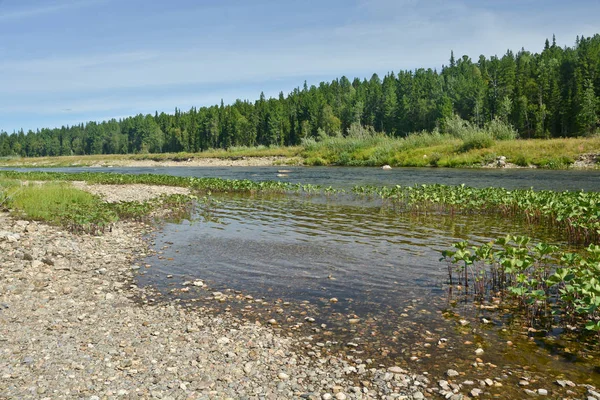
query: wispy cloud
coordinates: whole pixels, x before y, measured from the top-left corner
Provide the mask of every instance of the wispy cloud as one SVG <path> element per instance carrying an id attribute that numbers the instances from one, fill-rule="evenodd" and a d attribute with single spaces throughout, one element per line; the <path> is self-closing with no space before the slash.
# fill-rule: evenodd
<path id="1" fill-rule="evenodd" d="M 73 1 L 49 2 L 35 4 L 29 7 L 22 7 L 14 9 L 7 9 L 7 7 L 3 7 L 3 3 L 0 1 L 0 21 L 19 20 L 43 15 L 56 13 L 71 9 L 87 7 L 107 2 L 107 0 L 71 0 Z"/>
<path id="2" fill-rule="evenodd" d="M 544 39 L 556 34 L 560 45 L 572 45 L 576 34 L 592 35 L 597 31 L 596 14 L 600 13 L 600 4 L 574 0 L 569 4 L 556 0 L 375 0 L 312 2 L 310 11 L 301 3 L 257 1 L 251 5 L 226 0 L 224 5 L 207 5 L 191 0 L 177 0 L 173 5 L 149 2 L 141 9 L 142 0 L 123 1 L 118 11 L 104 5 L 112 0 L 63 0 L 50 3 L 36 2 L 10 9 L 0 4 L 0 21 L 19 21 L 19 24 L 0 24 L 0 42 L 0 120 L 7 120 L 11 113 L 52 116 L 62 122 L 66 114 L 95 119 L 100 115 L 116 115 L 212 104 L 222 98 L 255 98 L 260 91 L 257 82 L 270 90 L 288 92 L 307 79 L 331 79 L 344 75 L 350 78 L 420 67 L 438 68 L 448 61 L 450 49 L 458 56 L 466 54 L 476 60 L 479 55 L 502 55 L 507 49 L 540 51 Z M 26 18 L 51 14 L 53 18 L 41 19 L 39 24 L 20 24 Z M 102 18 L 89 18 L 89 9 L 78 9 L 95 5 Z M 64 23 L 65 31 L 53 28 Z M 549 30 L 547 21 L 557 21 Z"/>

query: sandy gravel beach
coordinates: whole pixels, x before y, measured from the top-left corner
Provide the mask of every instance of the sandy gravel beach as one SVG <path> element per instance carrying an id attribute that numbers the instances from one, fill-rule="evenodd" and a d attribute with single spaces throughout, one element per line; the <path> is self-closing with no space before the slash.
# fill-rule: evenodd
<path id="1" fill-rule="evenodd" d="M 159 161 L 149 160 L 121 159 L 123 160 L 108 160 L 95 163 L 91 167 L 123 166 L 132 167 L 175 167 L 179 166 L 184 167 L 246 167 L 269 166 L 296 164 L 299 162 L 287 157 L 250 157 L 228 158 L 191 158 L 183 161 L 163 160 Z"/>
<path id="2" fill-rule="evenodd" d="M 145 398 L 172 399 L 274 399 L 292 398 L 337 399 L 397 398 L 419 399 L 429 394 L 426 388 L 429 382 L 426 376 L 410 373 L 398 367 L 389 369 L 370 364 L 368 360 L 345 360 L 331 356 L 311 357 L 296 353 L 298 339 L 279 336 L 266 321 L 241 322 L 228 314 L 213 316 L 200 309 L 191 309 L 172 303 L 147 301 L 154 295 L 132 284 L 132 277 L 142 266 L 136 261 L 149 251 L 142 236 L 152 228 L 141 223 L 119 223 L 104 236 L 75 235 L 45 224 L 14 219 L 6 213 L 0 215 L 0 399 L 130 399 Z M 104 188 L 104 196 L 126 197 L 121 187 Z M 140 193 L 140 188 L 129 187 L 125 192 Z M 103 189 L 96 186 L 88 189 L 101 193 Z"/>

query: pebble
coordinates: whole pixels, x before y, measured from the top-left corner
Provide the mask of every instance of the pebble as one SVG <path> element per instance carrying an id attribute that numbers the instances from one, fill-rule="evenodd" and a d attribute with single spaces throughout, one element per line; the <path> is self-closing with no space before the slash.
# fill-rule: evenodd
<path id="1" fill-rule="evenodd" d="M 220 344 L 228 344 L 230 343 L 230 339 L 226 337 L 222 337 L 218 339 L 217 338 L 217 343 Z"/>
<path id="2" fill-rule="evenodd" d="M 456 370 L 450 369 L 448 369 L 446 373 L 447 376 L 450 377 L 455 377 L 459 375 L 459 374 Z"/>
<path id="3" fill-rule="evenodd" d="M 388 371 L 391 372 L 395 374 L 404 374 L 408 372 L 402 368 L 398 366 L 393 366 L 388 368 Z"/>
<path id="4" fill-rule="evenodd" d="M 285 373 L 282 372 L 278 374 L 278 378 L 282 380 L 287 380 L 289 379 L 289 375 Z"/>

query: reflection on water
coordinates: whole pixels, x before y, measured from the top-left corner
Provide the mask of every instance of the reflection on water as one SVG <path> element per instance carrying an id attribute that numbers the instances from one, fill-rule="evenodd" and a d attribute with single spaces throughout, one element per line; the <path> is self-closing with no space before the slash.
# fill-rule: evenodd
<path id="1" fill-rule="evenodd" d="M 323 202 L 292 196 L 278 199 L 253 198 L 247 199 L 241 197 L 224 199 L 211 213 L 212 220 L 208 222 L 165 226 L 162 232 L 163 240 L 175 243 L 165 252 L 164 257 L 175 259 L 172 263 L 156 267 L 164 272 L 186 276 L 197 276 L 216 283 L 226 283 L 231 287 L 251 291 L 262 285 L 296 299 L 313 300 L 324 296 L 337 297 L 350 297 L 379 304 L 409 298 L 418 292 L 422 295 L 439 290 L 446 276 L 447 266 L 439 262 L 440 252 L 460 238 L 483 242 L 517 229 L 522 232 L 529 228 L 499 218 L 436 214 L 421 215 L 399 214 L 385 208 Z"/>
<path id="2" fill-rule="evenodd" d="M 505 324 L 514 317 L 507 311 L 478 309 L 461 297 L 447 297 L 447 266 L 439 261 L 441 252 L 459 239 L 482 243 L 509 233 L 530 235 L 557 243 L 561 240 L 548 229 L 528 226 L 525 222 L 486 215 L 463 215 L 398 213 L 375 202 L 355 201 L 348 198 L 308 198 L 296 195 L 275 197 L 218 197 L 219 203 L 214 205 L 196 221 L 165 225 L 158 234 L 155 246 L 161 253 L 146 260 L 152 267 L 147 274 L 139 276 L 139 282 L 165 288 L 176 287 L 186 280 L 202 278 L 211 289 L 241 291 L 243 295 L 238 296 L 239 307 L 245 314 L 244 294 L 265 299 L 267 306 L 259 313 L 263 322 L 273 317 L 300 330 L 304 317 L 296 318 L 286 309 L 283 315 L 274 312 L 286 301 L 300 306 L 303 316 L 316 318 L 313 325 L 303 327 L 314 341 L 337 344 L 337 351 L 351 351 L 344 345 L 350 342 L 359 346 L 353 354 L 413 367 L 415 362 L 423 370 L 433 371 L 447 369 L 450 362 L 468 369 L 476 359 L 474 348 L 484 346 L 489 365 L 506 365 L 516 372 L 526 364 L 535 369 L 562 372 L 568 367 L 574 379 L 585 376 L 587 382 L 598 383 L 598 374 L 589 375 L 590 365 L 571 363 L 578 358 L 549 353 L 552 343 L 530 340 L 518 324 L 516 328 Z M 516 342 L 514 346 L 507 348 L 506 341 Z M 490 324 L 478 324 L 484 317 Z M 166 275 L 173 275 L 175 279 L 165 279 Z"/>

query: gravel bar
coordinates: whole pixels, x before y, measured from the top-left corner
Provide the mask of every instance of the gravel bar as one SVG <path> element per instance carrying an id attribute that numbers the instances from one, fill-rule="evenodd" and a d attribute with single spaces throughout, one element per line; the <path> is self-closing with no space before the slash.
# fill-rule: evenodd
<path id="1" fill-rule="evenodd" d="M 281 336 L 266 324 L 242 322 L 230 315 L 218 315 L 169 302 L 150 305 L 139 300 L 150 294 L 132 284 L 134 275 L 139 266 L 135 263 L 149 251 L 143 236 L 154 227 L 140 223 L 119 222 L 104 236 L 74 235 L 60 228 L 40 223 L 14 219 L 7 213 L 0 213 L 0 398 L 5 399 L 286 399 L 297 398 L 320 399 L 418 399 L 437 395 L 437 389 L 428 389 L 429 378 L 392 366 L 388 368 L 371 365 L 369 361 L 343 359 L 339 356 L 311 357 L 297 352 L 297 339 Z"/>

